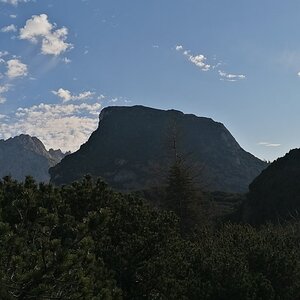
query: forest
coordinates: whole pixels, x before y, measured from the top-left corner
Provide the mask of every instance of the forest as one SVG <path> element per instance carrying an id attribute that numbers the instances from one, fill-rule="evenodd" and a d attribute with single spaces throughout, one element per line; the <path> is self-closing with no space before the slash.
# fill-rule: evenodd
<path id="1" fill-rule="evenodd" d="M 134 299 L 179 299 L 230 300 L 234 299 L 253 300 L 294 300 L 300 298 L 300 223 L 295 219 L 288 222 L 255 226 L 231 220 L 214 221 L 210 216 L 210 209 L 200 192 L 195 187 L 192 181 L 179 164 L 175 163 L 170 169 L 164 195 L 165 208 L 157 208 L 136 194 L 127 194 L 114 191 L 101 179 L 94 179 L 90 176 L 85 176 L 82 180 L 58 187 L 51 184 L 37 183 L 29 176 L 24 182 L 16 181 L 9 177 L 4 177 L 0 183 L 0 298 L 9 300 L 14 299 Z"/>

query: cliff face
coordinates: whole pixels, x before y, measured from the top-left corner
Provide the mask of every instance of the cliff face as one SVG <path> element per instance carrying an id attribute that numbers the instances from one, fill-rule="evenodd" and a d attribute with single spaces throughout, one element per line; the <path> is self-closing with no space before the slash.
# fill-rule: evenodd
<path id="1" fill-rule="evenodd" d="M 161 176 L 167 170 L 174 155 L 174 144 L 178 154 L 189 161 L 193 168 L 198 169 L 202 180 L 208 189 L 232 192 L 245 192 L 248 188 L 248 184 L 268 165 L 241 148 L 224 125 L 207 118 L 199 117 L 172 110 L 167 111 L 138 106 L 132 107 L 110 107 L 103 109 L 100 115 L 99 127 L 91 136 L 89 140 L 75 153 L 67 156 L 57 165 L 50 169 L 51 181 L 56 184 L 64 184 L 77 180 L 86 174 L 103 177 L 111 186 L 120 190 L 134 190 L 147 188 L 153 185 L 161 183 Z"/>
<path id="2" fill-rule="evenodd" d="M 44 145 L 38 138 L 27 135 L 21 135 L 16 137 L 5 140 L 0 140 L 0 177 L 8 175 L 12 176 L 13 178 L 21 181 L 28 175 L 32 176 L 37 182 L 48 182 L 50 178 L 48 171 L 50 167 L 52 167 L 58 163 L 65 155 L 59 150 L 55 150 L 51 149 L 47 151 Z"/>

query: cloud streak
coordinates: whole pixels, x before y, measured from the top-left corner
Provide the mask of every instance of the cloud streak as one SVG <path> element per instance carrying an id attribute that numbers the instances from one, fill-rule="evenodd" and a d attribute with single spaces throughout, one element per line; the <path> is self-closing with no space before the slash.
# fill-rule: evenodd
<path id="1" fill-rule="evenodd" d="M 278 143 L 261 142 L 260 142 L 257 144 L 262 146 L 269 147 L 279 147 L 282 145 Z"/>
<path id="2" fill-rule="evenodd" d="M 20 3 L 27 3 L 31 1 L 32 0 L 0 0 L 1 3 L 12 4 L 10 5 L 16 6 Z"/>
<path id="3" fill-rule="evenodd" d="M 233 82 L 239 80 L 246 79 L 246 76 L 242 74 L 233 74 L 227 73 L 221 70 L 218 71 L 218 72 L 221 78 L 219 79 Z"/>

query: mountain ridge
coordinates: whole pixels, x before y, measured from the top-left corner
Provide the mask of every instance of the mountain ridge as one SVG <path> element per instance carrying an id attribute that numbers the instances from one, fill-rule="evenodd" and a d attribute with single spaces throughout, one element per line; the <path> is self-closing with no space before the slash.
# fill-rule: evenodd
<path id="1" fill-rule="evenodd" d="M 161 167 L 165 171 L 170 163 L 172 154 L 170 140 L 176 130 L 177 150 L 184 156 L 192 153 L 192 162 L 206 169 L 203 175 L 210 190 L 220 190 L 232 192 L 243 192 L 247 191 L 248 184 L 268 165 L 240 147 L 240 146 L 223 124 L 210 118 L 200 117 L 174 110 L 163 110 L 137 105 L 139 106 L 112 106 L 103 109 L 99 116 L 99 126 L 92 134 L 87 142 L 81 146 L 78 151 L 68 156 L 57 165 L 49 170 L 52 182 L 56 184 L 65 184 L 79 179 L 84 175 L 88 173 L 93 176 L 102 177 L 116 189 L 129 191 L 141 189 L 155 184 L 155 174 L 150 170 Z"/>
<path id="2" fill-rule="evenodd" d="M 292 149 L 284 156 L 279 158 L 272 163 L 258 176 L 252 182 L 249 187 L 249 193 L 247 194 L 247 198 L 242 207 L 241 218 L 243 221 L 255 224 L 259 224 L 267 222 L 279 222 L 299 217 L 300 209 L 300 186 L 299 182 L 300 174 L 300 149 Z"/>
<path id="3" fill-rule="evenodd" d="M 21 135 L 10 138 L 6 140 L 0 140 L 0 175 L 1 177 L 9 175 L 18 180 L 22 181 L 29 175 L 39 182 L 49 182 L 50 177 L 48 172 L 49 168 L 60 162 L 65 155 L 61 150 L 55 150 L 51 149 L 47 151 L 44 145 L 37 137 L 33 137 L 27 134 L 21 134 Z"/>

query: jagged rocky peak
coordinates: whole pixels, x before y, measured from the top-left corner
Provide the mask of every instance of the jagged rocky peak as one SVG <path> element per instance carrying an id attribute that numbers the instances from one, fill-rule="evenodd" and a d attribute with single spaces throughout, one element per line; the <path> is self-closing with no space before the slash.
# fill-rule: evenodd
<path id="1" fill-rule="evenodd" d="M 20 146 L 37 153 L 44 154 L 48 153 L 44 145 L 37 137 L 33 137 L 27 134 L 21 134 L 21 135 L 10 138 L 7 140 L 2 142 L 12 145 Z"/>
<path id="2" fill-rule="evenodd" d="M 242 192 L 247 191 L 249 183 L 268 165 L 242 149 L 224 125 L 209 118 L 187 114 L 174 110 L 161 110 L 142 106 L 118 107 L 113 106 L 103 109 L 99 117 L 99 126 L 86 143 L 76 152 L 66 157 L 57 165 L 50 169 L 51 181 L 56 184 L 65 184 L 79 179 L 86 174 L 90 174 L 96 177 L 103 177 L 113 188 L 129 191 L 146 188 L 153 185 L 162 184 L 162 175 L 166 173 L 173 157 L 172 143 L 175 137 L 177 150 L 182 156 L 188 156 L 192 164 L 201 171 L 202 180 L 207 188 L 211 190 L 220 190 L 232 192 Z"/>
<path id="3" fill-rule="evenodd" d="M 48 182 L 50 178 L 48 171 L 50 167 L 52 167 L 59 163 L 66 154 L 62 153 L 61 150 L 56 150 L 50 149 L 48 152 L 43 143 L 36 137 L 32 137 L 26 134 L 21 134 L 21 135 L 5 140 L 0 140 L 0 175 L 1 177 L 9 175 L 18 180 L 24 180 L 25 177 L 29 175 L 35 178 L 37 181 Z"/>

